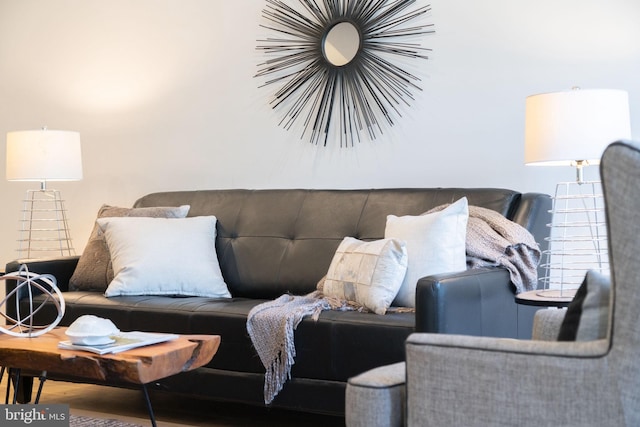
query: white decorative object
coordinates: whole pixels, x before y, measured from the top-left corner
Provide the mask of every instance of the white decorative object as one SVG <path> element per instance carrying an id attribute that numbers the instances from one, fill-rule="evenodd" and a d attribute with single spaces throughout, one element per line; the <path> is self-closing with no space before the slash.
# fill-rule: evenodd
<path id="1" fill-rule="evenodd" d="M 631 137 L 628 93 L 620 90 L 581 90 L 575 87 L 574 90 L 528 96 L 526 101 L 525 140 L 525 164 L 530 165 L 553 166 L 574 166 L 576 170 L 576 182 L 558 182 L 553 200 L 552 219 L 548 249 L 544 251 L 541 265 L 546 273 L 541 279 L 544 288 L 538 293 L 542 296 L 556 298 L 573 298 L 588 269 L 605 273 L 609 271 L 604 203 L 599 181 L 583 181 L 583 166 L 599 164 L 603 151 L 610 143 Z"/>
<path id="2" fill-rule="evenodd" d="M 77 318 L 68 328 L 65 333 L 69 338 L 72 344 L 77 345 L 103 345 L 115 342 L 115 339 L 111 336 L 119 334 L 120 331 L 111 320 L 98 317 L 94 315 L 84 315 Z"/>
<path id="3" fill-rule="evenodd" d="M 16 319 L 12 318 L 2 311 L 0 313 L 9 323 L 5 326 L 0 325 L 0 331 L 9 335 L 20 337 L 34 337 L 45 334 L 58 325 L 65 313 L 65 302 L 62 293 L 57 287 L 55 277 L 48 274 L 40 274 L 29 272 L 27 265 L 22 265 L 18 271 L 14 272 L 10 272 L 1 277 L 0 280 L 17 280 L 17 286 L 11 291 L 6 296 L 0 304 L 0 308 L 6 309 L 7 304 L 11 297 L 15 297 L 16 305 Z M 52 301 L 57 310 L 57 317 L 53 322 L 47 325 L 33 325 L 34 316 L 48 301 Z M 29 297 L 29 311 L 23 316 L 20 309 L 19 296 L 27 293 Z M 38 307 L 34 307 L 34 303 L 33 296 L 41 293 L 47 297 L 39 303 Z"/>
<path id="4" fill-rule="evenodd" d="M 80 137 L 78 132 L 45 129 L 39 130 L 7 132 L 6 147 L 6 178 L 10 181 L 33 181 L 40 182 L 40 190 L 28 190 L 23 205 L 18 252 L 20 257 L 33 258 L 41 258 L 55 254 L 64 256 L 75 255 L 72 243 L 65 205 L 59 191 L 47 188 L 47 181 L 66 181 L 81 180 L 83 176 L 81 154 Z"/>

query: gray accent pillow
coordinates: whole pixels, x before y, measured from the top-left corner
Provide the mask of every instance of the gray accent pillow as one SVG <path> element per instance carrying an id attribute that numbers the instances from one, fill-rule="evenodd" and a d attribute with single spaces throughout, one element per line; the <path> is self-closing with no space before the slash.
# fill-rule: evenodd
<path id="1" fill-rule="evenodd" d="M 96 222 L 91 234 L 69 283 L 69 291 L 93 291 L 104 292 L 114 276 L 110 254 L 104 236 Z M 187 205 L 176 207 L 161 207 L 127 208 L 103 205 L 98 212 L 97 218 L 110 217 L 143 217 L 166 218 L 185 218 L 191 206 Z"/>
<path id="2" fill-rule="evenodd" d="M 610 292 L 610 277 L 595 271 L 589 271 L 568 308 L 560 329 L 558 341 L 588 341 L 606 338 L 609 330 Z"/>

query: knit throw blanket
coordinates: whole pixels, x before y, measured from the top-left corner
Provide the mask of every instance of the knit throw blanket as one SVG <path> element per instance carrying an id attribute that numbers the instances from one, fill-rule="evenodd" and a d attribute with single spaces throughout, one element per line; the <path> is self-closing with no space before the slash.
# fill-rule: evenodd
<path id="1" fill-rule="evenodd" d="M 290 378 L 290 373 L 296 355 L 294 339 L 294 331 L 305 316 L 313 316 L 316 320 L 321 311 L 330 308 L 329 304 L 315 292 L 305 296 L 296 296 L 285 294 L 275 300 L 257 305 L 249 312 L 247 322 L 247 331 L 265 369 L 264 396 L 265 404 L 270 404 L 282 388 L 286 380 Z"/>
<path id="2" fill-rule="evenodd" d="M 496 211 L 476 206 L 469 206 L 469 217 L 467 229 L 466 245 L 467 263 L 470 268 L 489 266 L 503 266 L 509 271 L 511 281 L 515 285 L 517 293 L 536 289 L 538 280 L 537 269 L 541 256 L 541 252 L 538 245 L 533 236 L 527 229 L 514 222 L 509 220 Z M 429 211 L 429 213 L 444 209 L 447 205 L 442 205 Z"/>
<path id="3" fill-rule="evenodd" d="M 294 332 L 300 322 L 307 316 L 317 319 L 321 311 L 330 309 L 368 311 L 353 301 L 343 301 L 323 296 L 321 287 L 322 279 L 319 290 L 303 296 L 283 295 L 275 300 L 257 305 L 249 312 L 247 320 L 247 331 L 265 369 L 264 398 L 265 404 L 270 404 L 289 378 L 296 353 L 294 339 Z M 511 280 L 516 285 L 516 292 L 535 289 L 537 281 L 537 268 L 541 254 L 539 248 L 532 235 L 523 227 L 507 219 L 496 211 L 469 205 L 466 248 L 468 264 L 471 268 L 486 266 L 503 266 L 509 271 Z M 444 209 L 447 205 L 442 205 L 428 212 L 433 212 Z M 405 311 L 404 307 L 397 311 Z"/>

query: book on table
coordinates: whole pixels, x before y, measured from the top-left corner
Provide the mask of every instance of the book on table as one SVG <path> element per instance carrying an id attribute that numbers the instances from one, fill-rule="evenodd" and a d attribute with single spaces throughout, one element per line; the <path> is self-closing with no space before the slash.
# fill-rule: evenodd
<path id="1" fill-rule="evenodd" d="M 82 350 L 92 352 L 98 354 L 104 354 L 117 353 L 139 347 L 141 347 L 168 341 L 178 338 L 179 336 L 175 334 L 156 333 L 148 332 L 133 331 L 131 332 L 122 332 L 110 336 L 111 341 L 105 344 L 96 345 L 74 344 L 69 340 L 59 341 L 58 348 L 69 350 Z"/>

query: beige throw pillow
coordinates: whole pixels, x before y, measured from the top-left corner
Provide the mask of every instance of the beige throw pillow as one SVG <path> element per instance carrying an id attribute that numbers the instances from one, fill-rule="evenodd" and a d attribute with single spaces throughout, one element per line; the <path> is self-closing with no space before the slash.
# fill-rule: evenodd
<path id="1" fill-rule="evenodd" d="M 323 292 L 325 296 L 338 298 L 342 300 L 354 301 L 364 306 L 368 309 L 378 314 L 384 314 L 396 295 L 401 285 L 407 269 L 407 252 L 404 242 L 396 239 L 385 239 L 369 242 L 361 241 L 351 237 L 345 237 L 336 251 L 323 284 Z"/>
<path id="2" fill-rule="evenodd" d="M 96 222 L 91 234 L 69 283 L 69 290 L 74 291 L 93 291 L 104 292 L 114 276 L 109 252 L 104 236 Z M 168 218 L 185 218 L 191 206 L 187 205 L 176 207 L 162 207 L 128 208 L 111 206 L 104 204 L 98 212 L 97 218 L 112 217 L 145 217 Z"/>

